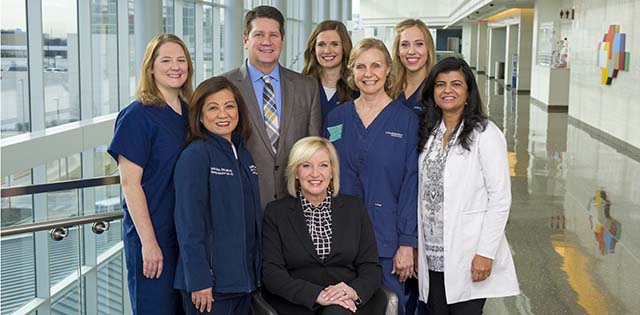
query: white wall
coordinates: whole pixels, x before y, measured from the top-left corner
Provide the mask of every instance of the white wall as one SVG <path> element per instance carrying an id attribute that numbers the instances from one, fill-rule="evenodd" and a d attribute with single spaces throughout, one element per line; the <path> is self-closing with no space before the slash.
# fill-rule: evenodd
<path id="1" fill-rule="evenodd" d="M 491 78 L 498 78 L 499 76 L 497 72 L 496 62 L 505 62 L 506 31 L 506 27 L 497 27 L 495 28 L 489 28 L 490 38 L 489 53 L 488 76 Z"/>
<path id="2" fill-rule="evenodd" d="M 640 61 L 638 57 L 640 52 L 640 7 L 637 1 L 597 0 L 575 0 L 575 19 L 573 23 L 573 34 L 569 37 L 571 82 L 569 114 L 578 119 L 634 146 L 640 148 L 640 107 L 636 104 L 640 97 L 640 90 L 637 85 L 640 80 Z M 600 82 L 601 70 L 596 64 L 596 49 L 603 36 L 607 32 L 609 24 L 619 24 L 621 33 L 627 33 L 626 50 L 630 52 L 630 71 L 620 71 L 610 86 L 603 86 Z"/>
<path id="3" fill-rule="evenodd" d="M 476 66 L 472 62 L 472 60 L 475 61 L 472 57 L 474 50 L 472 45 L 472 41 L 475 34 L 473 32 L 473 24 L 469 23 L 463 23 L 462 34 L 462 50 L 461 52 L 464 58 L 471 67 Z"/>
<path id="4" fill-rule="evenodd" d="M 518 56 L 519 60 L 518 65 L 517 91 L 529 91 L 531 87 L 531 73 L 532 65 L 535 61 L 535 56 L 532 52 L 533 50 L 532 45 L 534 45 L 535 34 L 534 29 L 534 11 L 531 9 L 521 9 L 519 32 L 518 39 Z"/>

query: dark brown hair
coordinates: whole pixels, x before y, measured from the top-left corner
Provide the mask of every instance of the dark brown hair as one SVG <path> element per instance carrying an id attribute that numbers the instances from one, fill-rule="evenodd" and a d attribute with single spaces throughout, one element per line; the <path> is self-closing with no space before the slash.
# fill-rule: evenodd
<path id="1" fill-rule="evenodd" d="M 251 134 L 251 123 L 248 114 L 247 106 L 237 87 L 230 81 L 226 78 L 221 76 L 216 76 L 208 79 L 199 84 L 192 96 L 189 102 L 189 126 L 187 132 L 187 144 L 199 139 L 207 139 L 205 126 L 201 123 L 202 115 L 202 110 L 205 104 L 206 98 L 210 95 L 226 89 L 232 92 L 238 108 L 238 124 L 233 132 L 239 134 L 246 142 Z"/>
<path id="2" fill-rule="evenodd" d="M 284 17 L 280 11 L 276 8 L 271 6 L 266 6 L 264 5 L 256 7 L 245 14 L 244 20 L 244 24 L 243 35 L 248 36 L 251 31 L 252 27 L 252 23 L 255 19 L 260 18 L 266 18 L 274 20 L 279 23 L 279 29 L 281 37 L 284 38 L 285 33 L 284 26 L 285 21 Z"/>
<path id="3" fill-rule="evenodd" d="M 316 57 L 316 44 L 318 35 L 322 32 L 333 30 L 337 32 L 341 40 L 343 54 L 341 62 L 340 72 L 341 76 L 337 83 L 336 90 L 338 100 L 342 103 L 353 99 L 353 92 L 347 83 L 349 72 L 348 66 L 347 66 L 352 47 L 352 43 L 348 32 L 345 26 L 342 22 L 331 20 L 320 22 L 311 34 L 308 40 L 304 54 L 304 59 L 305 63 L 301 73 L 305 75 L 310 75 L 321 81 L 322 68 L 319 64 Z"/>

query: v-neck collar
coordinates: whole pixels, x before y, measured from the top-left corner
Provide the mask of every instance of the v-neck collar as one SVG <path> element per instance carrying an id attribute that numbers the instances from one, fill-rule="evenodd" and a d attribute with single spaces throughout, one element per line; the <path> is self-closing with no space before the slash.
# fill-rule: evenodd
<path id="1" fill-rule="evenodd" d="M 379 112 L 369 125 L 365 127 L 363 122 L 359 115 L 358 115 L 357 111 L 355 107 L 355 99 L 352 103 L 351 110 L 353 116 L 354 114 L 354 119 L 359 128 L 361 128 L 366 131 L 369 131 L 376 127 L 380 124 L 383 124 L 383 122 L 378 123 L 378 121 L 382 121 L 385 120 L 386 114 L 385 114 L 388 110 L 393 104 L 394 100 L 393 99 L 388 103 L 387 103 L 383 109 Z"/>

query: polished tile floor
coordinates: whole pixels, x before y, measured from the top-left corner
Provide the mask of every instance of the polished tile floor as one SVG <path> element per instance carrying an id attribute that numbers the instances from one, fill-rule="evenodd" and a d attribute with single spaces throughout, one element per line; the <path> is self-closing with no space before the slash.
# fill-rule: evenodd
<path id="1" fill-rule="evenodd" d="M 526 95 L 514 94 L 496 82 L 481 75 L 478 79 L 490 117 L 503 129 L 507 140 L 511 169 L 513 202 L 506 233 L 512 249 L 522 292 L 520 296 L 488 300 L 485 310 L 487 315 L 518 314 L 552 315 L 559 314 L 640 314 L 640 179 L 640 157 L 623 155 L 610 144 L 596 140 L 563 111 L 549 111 Z"/>

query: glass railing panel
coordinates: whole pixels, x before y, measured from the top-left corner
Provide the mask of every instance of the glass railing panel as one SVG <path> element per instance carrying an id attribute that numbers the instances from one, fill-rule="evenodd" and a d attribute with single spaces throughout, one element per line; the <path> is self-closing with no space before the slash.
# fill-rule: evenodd
<path id="1" fill-rule="evenodd" d="M 81 261 L 81 250 L 80 245 L 81 229 L 76 226 L 67 229 L 67 235 L 62 241 L 56 241 L 50 238 L 49 239 L 49 257 L 50 286 L 53 287 L 57 285 L 62 281 L 69 277 L 74 277 L 78 278 L 79 268 Z"/>
<path id="2" fill-rule="evenodd" d="M 51 306 L 51 315 L 61 315 L 82 314 L 82 300 L 80 282 L 78 281 L 69 287 L 65 289 L 62 293 L 57 296 L 53 298 Z"/>
<path id="3" fill-rule="evenodd" d="M 0 301 L 0 314 L 12 314 L 20 308 L 21 313 L 29 314 L 47 310 L 52 314 L 121 314 L 128 313 L 125 272 L 122 247 L 122 219 L 118 213 L 121 209 L 121 189 L 119 184 L 92 187 L 40 193 L 36 194 L 2 198 L 3 205 L 2 212 L 4 221 L 11 209 L 16 209 L 16 202 L 24 198 L 24 204 L 20 208 L 28 209 L 31 216 L 20 223 L 16 220 L 6 226 L 2 226 L 4 235 L 0 241 L 1 258 Z M 40 213 L 36 223 L 41 224 L 63 219 L 81 220 L 88 215 L 109 214 L 108 228 L 101 233 L 94 233 L 93 223 L 61 223 L 62 227 L 67 225 L 66 235 L 62 240 L 56 241 L 51 238 L 49 227 L 44 228 L 39 232 L 25 232 L 21 234 L 13 234 L 6 230 L 30 223 L 33 229 L 33 213 Z M 96 185 L 83 181 L 69 185 Z M 33 305 L 38 309 L 25 310 L 24 305 Z M 36 298 L 46 300 L 39 307 Z M 43 189 L 34 186 L 30 190 Z M 43 287 L 49 290 L 37 291 Z M 10 195 L 16 192 L 6 192 Z M 62 185 L 62 189 L 69 187 Z"/>
<path id="4" fill-rule="evenodd" d="M 122 250 L 119 253 L 113 256 L 105 263 L 98 268 L 98 282 L 97 293 L 98 315 L 124 314 L 124 300 L 125 296 L 124 283 L 124 264 Z"/>
<path id="5" fill-rule="evenodd" d="M 0 297 L 0 314 L 10 314 L 28 302 L 36 296 L 35 258 L 34 233 L 24 234 L 2 238 L 0 242 L 0 251 L 1 255 L 0 264 Z"/>

